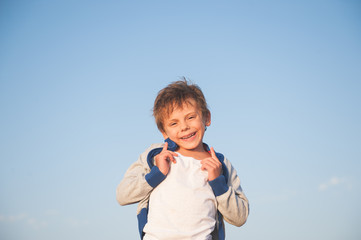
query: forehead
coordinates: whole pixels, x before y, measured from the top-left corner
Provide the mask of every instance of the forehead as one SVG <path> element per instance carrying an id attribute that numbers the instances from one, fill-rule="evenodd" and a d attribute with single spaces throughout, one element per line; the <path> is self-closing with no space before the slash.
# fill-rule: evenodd
<path id="1" fill-rule="evenodd" d="M 164 116 L 164 118 L 165 120 L 171 118 L 172 116 L 173 115 L 181 112 L 186 114 L 190 112 L 199 111 L 198 105 L 194 99 L 186 99 L 185 101 L 177 103 L 178 102 L 174 102 L 168 105 L 167 108 L 166 113 Z"/>

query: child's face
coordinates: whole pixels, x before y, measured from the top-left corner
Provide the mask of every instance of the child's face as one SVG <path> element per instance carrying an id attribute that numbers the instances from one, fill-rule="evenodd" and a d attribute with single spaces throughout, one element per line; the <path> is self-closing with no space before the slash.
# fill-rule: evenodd
<path id="1" fill-rule="evenodd" d="M 174 109 L 172 113 L 166 118 L 165 118 L 163 123 L 165 132 L 162 133 L 165 138 L 169 137 L 173 141 L 179 146 L 178 152 L 182 154 L 188 154 L 193 151 L 204 152 L 203 143 L 203 138 L 205 130 L 205 127 L 210 125 L 210 115 L 207 119 L 203 119 L 201 111 L 197 107 L 196 102 L 192 99 L 188 99 L 188 103 L 183 103 L 182 108 L 179 107 Z"/>

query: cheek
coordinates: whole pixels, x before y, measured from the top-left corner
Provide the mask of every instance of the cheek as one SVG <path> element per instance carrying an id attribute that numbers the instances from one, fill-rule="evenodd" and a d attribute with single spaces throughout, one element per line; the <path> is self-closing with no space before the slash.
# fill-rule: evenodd
<path id="1" fill-rule="evenodd" d="M 166 135 L 170 137 L 170 136 L 174 136 L 176 132 L 174 129 L 170 129 L 166 130 Z"/>

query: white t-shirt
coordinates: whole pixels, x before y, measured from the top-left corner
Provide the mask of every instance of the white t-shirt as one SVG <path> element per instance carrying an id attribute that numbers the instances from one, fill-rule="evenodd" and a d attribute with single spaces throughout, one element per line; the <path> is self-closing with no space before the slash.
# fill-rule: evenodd
<path id="1" fill-rule="evenodd" d="M 176 163 L 171 163 L 170 171 L 164 181 L 159 184 L 152 192 L 150 196 L 149 204 L 148 221 L 143 230 L 145 233 L 144 240 L 184 240 L 188 239 L 207 240 L 212 240 L 211 234 L 215 226 L 215 220 L 217 209 L 215 196 L 210 186 L 207 181 L 208 175 L 207 171 L 202 171 L 200 161 L 190 157 L 183 156 L 177 152 Z"/>

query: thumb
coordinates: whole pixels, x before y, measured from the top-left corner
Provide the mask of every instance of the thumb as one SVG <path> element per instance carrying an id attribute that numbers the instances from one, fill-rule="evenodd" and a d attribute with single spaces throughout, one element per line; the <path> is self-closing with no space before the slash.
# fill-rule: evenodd
<path id="1" fill-rule="evenodd" d="M 165 142 L 164 146 L 163 147 L 162 152 L 165 151 L 167 151 L 168 147 L 168 142 Z"/>
<path id="2" fill-rule="evenodd" d="M 217 159 L 217 156 L 216 155 L 213 147 L 212 146 L 210 150 L 211 156 L 211 157 Z"/>

